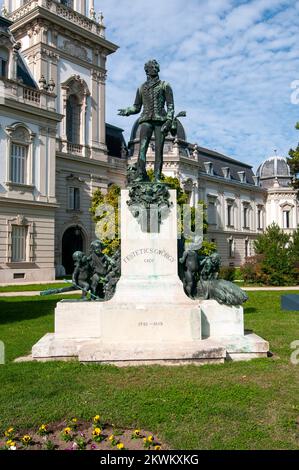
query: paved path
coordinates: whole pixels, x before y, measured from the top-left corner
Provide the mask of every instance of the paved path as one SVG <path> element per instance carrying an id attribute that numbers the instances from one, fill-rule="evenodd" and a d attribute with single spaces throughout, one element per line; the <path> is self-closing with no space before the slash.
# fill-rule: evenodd
<path id="1" fill-rule="evenodd" d="M 280 287 L 268 286 L 264 286 L 262 287 L 242 287 L 243 290 L 250 291 L 299 291 L 299 286 L 286 286 Z"/>
<path id="2" fill-rule="evenodd" d="M 40 296 L 40 291 L 24 291 L 22 292 L 0 292 L 0 297 L 8 297 L 27 296 Z M 82 292 L 79 290 L 75 290 L 77 291 L 65 292 L 61 294 L 53 294 L 56 295 L 68 295 L 79 294 Z"/>
<path id="3" fill-rule="evenodd" d="M 20 286 L 29 285 L 43 285 L 59 284 L 59 283 L 63 284 L 65 280 L 61 279 L 60 280 L 48 281 L 23 281 L 23 279 L 21 283 L 16 283 L 14 284 L 13 282 L 5 283 L 0 283 L 0 287 L 5 287 L 15 285 L 13 286 L 22 285 Z M 71 279 L 67 279 L 67 282 L 71 283 Z"/>

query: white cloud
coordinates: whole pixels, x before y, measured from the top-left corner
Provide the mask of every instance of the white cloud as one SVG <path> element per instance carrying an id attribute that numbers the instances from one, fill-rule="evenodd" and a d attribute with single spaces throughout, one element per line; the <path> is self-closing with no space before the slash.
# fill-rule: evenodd
<path id="1" fill-rule="evenodd" d="M 136 117 L 124 118 L 117 116 L 117 109 L 133 103 L 137 86 L 145 79 L 143 65 L 150 58 L 156 58 L 161 63 L 161 78 L 168 80 L 173 85 L 177 111 L 184 109 L 188 112 L 184 122 L 188 139 L 201 145 L 218 150 L 255 166 L 276 148 L 281 153 L 286 154 L 289 148 L 296 146 L 299 135 L 293 126 L 299 118 L 299 107 L 290 103 L 291 82 L 299 78 L 299 49 L 297 38 L 299 23 L 298 11 L 299 3 L 292 0 L 253 0 L 247 1 L 217 0 L 117 0 L 96 0 L 96 7 L 104 12 L 107 38 L 120 46 L 119 50 L 108 58 L 107 107 L 107 120 L 125 129 L 127 140 Z"/>

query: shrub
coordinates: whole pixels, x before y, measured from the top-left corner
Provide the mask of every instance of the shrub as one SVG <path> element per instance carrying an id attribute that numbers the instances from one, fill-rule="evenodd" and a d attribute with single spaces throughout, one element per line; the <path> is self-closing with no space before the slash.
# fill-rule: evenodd
<path id="1" fill-rule="evenodd" d="M 220 270 L 219 277 L 221 279 L 222 279 L 233 282 L 235 278 L 235 269 L 234 267 L 226 266 L 222 266 Z"/>
<path id="2" fill-rule="evenodd" d="M 269 284 L 269 277 L 263 272 L 262 267 L 263 255 L 257 255 L 250 257 L 246 258 L 245 262 L 240 268 L 241 275 L 245 282 L 248 283 L 265 284 Z"/>
<path id="3" fill-rule="evenodd" d="M 295 268 L 299 257 L 299 234 L 294 233 L 293 238 L 282 230 L 277 224 L 273 223 L 257 239 L 254 244 L 256 255 L 247 259 L 241 268 L 241 272 L 245 282 L 278 286 L 289 285 L 294 284 L 298 278 L 299 270 Z"/>

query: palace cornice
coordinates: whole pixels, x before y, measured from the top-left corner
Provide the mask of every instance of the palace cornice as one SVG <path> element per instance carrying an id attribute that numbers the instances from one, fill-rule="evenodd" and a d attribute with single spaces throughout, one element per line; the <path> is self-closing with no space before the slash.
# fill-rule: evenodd
<path id="1" fill-rule="evenodd" d="M 19 18 L 17 18 L 11 26 L 10 29 L 16 39 L 20 36 L 20 32 L 27 31 L 29 24 L 35 20 L 42 20 L 38 22 L 41 24 L 41 21 L 48 22 L 47 27 L 52 26 L 60 27 L 65 34 L 73 35 L 76 34 L 84 40 L 88 40 L 93 46 L 100 46 L 104 52 L 108 55 L 114 52 L 118 49 L 118 46 L 102 37 L 68 20 L 63 17 L 51 12 L 44 7 L 37 6 Z"/>
<path id="2" fill-rule="evenodd" d="M 51 210 L 54 210 L 60 207 L 60 205 L 56 203 L 45 202 L 37 201 L 33 201 L 22 199 L 11 198 L 3 196 L 0 195 L 0 206 L 2 205 L 6 207 L 7 207 L 7 205 L 26 206 L 33 207 L 37 209 L 43 208 Z"/>
<path id="3" fill-rule="evenodd" d="M 14 114 L 20 112 L 26 115 L 34 116 L 36 118 L 40 121 L 41 119 L 54 121 L 58 123 L 64 116 L 60 114 L 40 107 L 30 105 L 30 104 L 17 101 L 13 99 L 4 97 L 3 101 L 0 105 L 0 110 L 3 105 L 5 111 L 13 110 Z"/>
<path id="4" fill-rule="evenodd" d="M 102 82 L 106 80 L 107 73 L 106 69 L 90 61 L 76 55 L 74 55 L 69 52 L 67 52 L 61 48 L 57 48 L 53 46 L 46 44 L 42 43 L 38 43 L 27 48 L 23 50 L 23 54 L 28 60 L 32 59 L 39 58 L 39 56 L 51 59 L 57 61 L 61 58 L 69 60 L 71 58 L 72 62 L 77 63 L 77 64 L 88 68 L 92 68 L 92 73 L 95 74 L 100 75 Z M 91 48 L 93 46 L 88 46 Z"/>
<path id="5" fill-rule="evenodd" d="M 279 187 L 281 188 L 271 188 L 267 189 L 268 194 L 272 196 L 273 195 L 287 195 L 285 194 L 292 195 L 296 196 L 296 190 L 295 190 L 292 188 L 283 188 Z"/>
<path id="6" fill-rule="evenodd" d="M 229 230 L 223 230 L 223 228 L 211 228 L 211 230 L 208 226 L 207 233 L 212 234 L 212 233 L 225 235 L 229 235 L 233 237 L 234 239 L 236 236 L 244 238 L 244 234 L 245 235 L 251 238 L 251 237 L 254 238 L 258 235 L 264 231 L 260 230 L 256 231 L 257 230 L 249 231 L 245 231 L 235 230 L 237 231 Z"/>
<path id="7" fill-rule="evenodd" d="M 105 170 L 115 171 L 122 170 L 123 166 L 116 167 L 112 167 L 111 164 L 113 164 L 109 158 L 105 161 L 97 160 L 92 158 L 88 158 L 81 156 L 71 155 L 58 151 L 56 151 L 56 156 L 61 159 L 68 160 L 66 161 L 71 161 L 90 166 L 95 166 L 101 168 L 105 168 Z M 74 172 L 73 170 L 72 168 L 72 172 Z M 125 167 L 125 162 L 124 165 Z"/>

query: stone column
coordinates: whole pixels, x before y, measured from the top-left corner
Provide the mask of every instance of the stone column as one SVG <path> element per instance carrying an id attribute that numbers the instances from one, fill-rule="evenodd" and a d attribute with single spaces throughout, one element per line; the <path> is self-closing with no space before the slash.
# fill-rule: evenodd
<path id="1" fill-rule="evenodd" d="M 105 87 L 106 75 L 106 71 L 102 71 L 100 74 L 99 79 L 99 89 L 98 93 L 99 101 L 98 111 L 99 113 L 98 117 L 99 121 L 99 141 L 104 150 L 105 148 L 106 150 L 106 136 L 105 115 L 106 115 L 105 108 Z"/>
<path id="2" fill-rule="evenodd" d="M 40 142 L 39 149 L 39 168 L 38 183 L 36 185 L 40 194 L 39 200 L 46 200 L 47 191 L 48 185 L 48 162 L 49 154 L 48 150 L 47 133 L 47 127 L 39 127 L 39 138 Z"/>
<path id="3" fill-rule="evenodd" d="M 88 97 L 86 91 L 84 93 L 83 101 L 82 99 L 81 119 L 81 133 L 80 140 L 81 140 L 80 144 L 83 145 L 84 156 L 87 156 L 87 147 L 86 147 L 88 143 L 86 137 L 86 121 L 87 105 L 87 101 Z"/>
<path id="4" fill-rule="evenodd" d="M 56 128 L 50 128 L 48 131 L 48 164 L 47 168 L 48 176 L 48 194 L 47 194 L 49 202 L 56 202 Z"/>
<path id="5" fill-rule="evenodd" d="M 60 125 L 61 127 L 60 137 L 61 137 L 63 144 L 63 146 L 65 146 L 67 141 L 66 128 L 66 113 L 67 99 L 68 87 L 63 86 L 65 87 L 61 87 L 60 106 L 60 113 L 64 115 L 64 117 L 62 120 Z"/>
<path id="6" fill-rule="evenodd" d="M 35 139 L 36 135 L 35 133 L 31 133 L 30 138 L 30 143 L 28 149 L 28 157 L 27 155 L 28 161 L 28 173 L 27 171 L 28 177 L 28 184 L 31 185 L 33 184 L 33 161 L 35 157 Z"/>
<path id="7" fill-rule="evenodd" d="M 93 70 L 92 75 L 92 84 L 91 97 L 92 101 L 91 112 L 91 119 L 92 123 L 91 132 L 91 143 L 92 147 L 99 147 L 99 113 L 98 106 L 96 106 L 96 103 L 99 103 L 99 89 L 97 76 L 97 72 Z"/>

